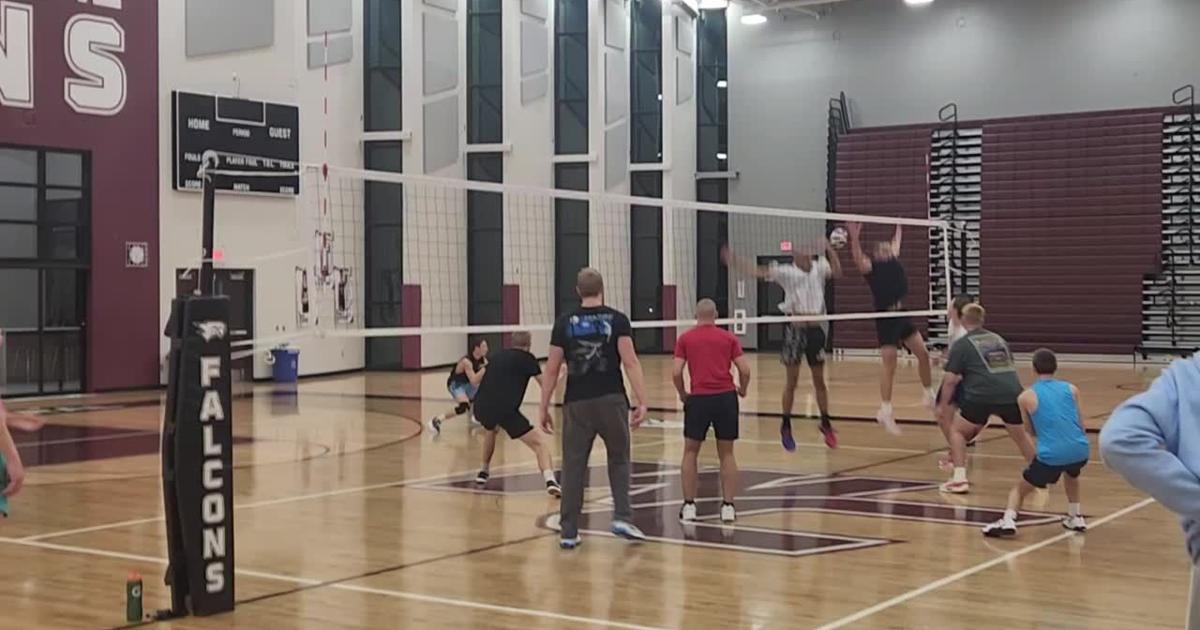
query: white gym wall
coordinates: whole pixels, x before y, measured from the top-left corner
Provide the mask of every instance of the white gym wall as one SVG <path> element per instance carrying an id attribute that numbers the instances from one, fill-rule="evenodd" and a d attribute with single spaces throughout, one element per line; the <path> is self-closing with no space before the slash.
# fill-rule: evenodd
<path id="1" fill-rule="evenodd" d="M 222 4 L 231 12 L 215 24 L 240 33 L 254 33 L 249 49 L 238 50 L 242 40 L 227 42 L 225 52 L 206 51 L 202 56 L 188 57 L 186 42 L 203 36 L 205 32 L 188 32 L 184 2 L 162 2 L 159 7 L 160 67 L 160 258 L 161 330 L 169 315 L 170 299 L 175 293 L 175 269 L 195 266 L 200 257 L 202 210 L 201 194 L 175 191 L 171 188 L 172 140 L 171 90 L 178 90 L 295 104 L 300 107 L 301 125 L 300 148 L 302 161 L 361 167 L 362 63 L 362 3 L 346 2 L 352 12 L 350 32 L 338 34 L 338 39 L 350 38 L 351 60 L 330 66 L 328 85 L 323 79 L 323 68 L 309 68 L 309 42 L 322 39 L 309 37 L 307 3 L 296 0 L 239 0 Z M 251 259 L 270 253 L 312 248 L 311 236 L 303 237 L 295 224 L 306 200 L 279 197 L 219 194 L 215 219 L 215 247 L 224 250 L 227 268 L 255 268 L 254 333 L 256 340 L 296 332 L 294 267 L 309 264 L 309 255 L 253 263 Z M 304 339 L 293 342 L 301 351 L 300 370 L 303 375 L 362 368 L 364 347 L 361 339 Z M 256 379 L 270 377 L 270 368 L 258 353 L 253 366 Z M 215 41 L 234 39 L 219 29 L 207 34 Z M 355 213 L 355 221 L 362 223 L 362 204 L 344 210 Z M 358 269 L 363 269 L 362 244 L 357 243 Z M 329 97 L 329 118 L 322 116 L 324 97 Z M 170 346 L 164 336 L 160 355 L 165 357 Z M 326 127 L 329 141 L 328 152 L 322 144 Z M 263 12 L 261 7 L 272 4 L 274 10 Z M 363 296 L 361 277 L 357 295 Z"/>

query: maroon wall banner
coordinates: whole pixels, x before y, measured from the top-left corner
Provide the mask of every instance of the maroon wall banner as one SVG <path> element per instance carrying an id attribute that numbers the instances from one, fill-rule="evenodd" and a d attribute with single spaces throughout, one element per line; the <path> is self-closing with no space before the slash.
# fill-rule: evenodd
<path id="1" fill-rule="evenodd" d="M 0 40 L 6 43 L 0 54 L 0 144 L 90 152 L 91 212 L 91 250 L 87 318 L 86 380 L 89 390 L 150 386 L 159 382 L 158 229 L 158 82 L 157 1 L 139 0 L 6 0 L 0 7 Z M 146 268 L 125 268 L 125 242 L 148 242 L 149 260 Z"/>

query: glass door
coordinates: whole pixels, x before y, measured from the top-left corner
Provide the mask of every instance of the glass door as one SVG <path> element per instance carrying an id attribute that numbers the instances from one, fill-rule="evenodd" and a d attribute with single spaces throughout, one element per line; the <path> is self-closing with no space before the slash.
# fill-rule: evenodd
<path id="1" fill-rule="evenodd" d="M 80 392 L 84 389 L 83 376 L 85 337 L 85 306 L 86 272 L 75 269 L 24 269 L 0 268 L 0 294 L 6 297 L 0 303 L 0 326 L 6 339 L 0 354 L 0 384 L 4 384 L 3 393 L 10 396 Z"/>

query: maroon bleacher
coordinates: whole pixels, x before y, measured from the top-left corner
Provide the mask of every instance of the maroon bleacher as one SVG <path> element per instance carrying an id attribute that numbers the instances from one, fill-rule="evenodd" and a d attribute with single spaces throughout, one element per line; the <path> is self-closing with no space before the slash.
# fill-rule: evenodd
<path id="1" fill-rule="evenodd" d="M 929 218 L 928 164 L 930 149 L 930 126 L 857 130 L 843 136 L 838 145 L 836 186 L 837 212 L 892 217 Z M 929 231 L 921 228 L 909 228 L 904 231 L 901 258 L 909 273 L 909 295 L 904 306 L 911 311 L 928 309 L 929 257 Z M 870 312 L 874 310 L 868 289 L 847 251 L 842 251 L 842 262 L 847 275 L 835 285 L 834 313 Z M 836 323 L 835 346 L 843 348 L 869 348 L 878 345 L 872 322 L 853 321 Z M 863 232 L 865 247 L 869 250 L 874 242 L 892 238 L 892 229 L 868 223 Z M 926 320 L 916 321 L 921 331 L 926 329 Z"/>
<path id="2" fill-rule="evenodd" d="M 1162 129 L 1163 111 L 1155 111 L 1107 112 L 997 121 L 983 124 L 982 204 L 980 233 L 981 293 L 988 315 L 988 327 L 1004 335 L 1019 352 L 1045 345 L 1063 353 L 1130 353 L 1141 340 L 1142 277 L 1156 271 L 1160 255 Z"/>

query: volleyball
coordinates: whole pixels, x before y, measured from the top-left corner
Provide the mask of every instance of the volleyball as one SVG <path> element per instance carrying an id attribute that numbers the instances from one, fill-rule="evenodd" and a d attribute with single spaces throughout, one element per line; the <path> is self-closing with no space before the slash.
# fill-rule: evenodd
<path id="1" fill-rule="evenodd" d="M 841 249 L 846 245 L 848 238 L 846 230 L 841 227 L 837 227 L 829 234 L 829 243 L 836 249 Z"/>

